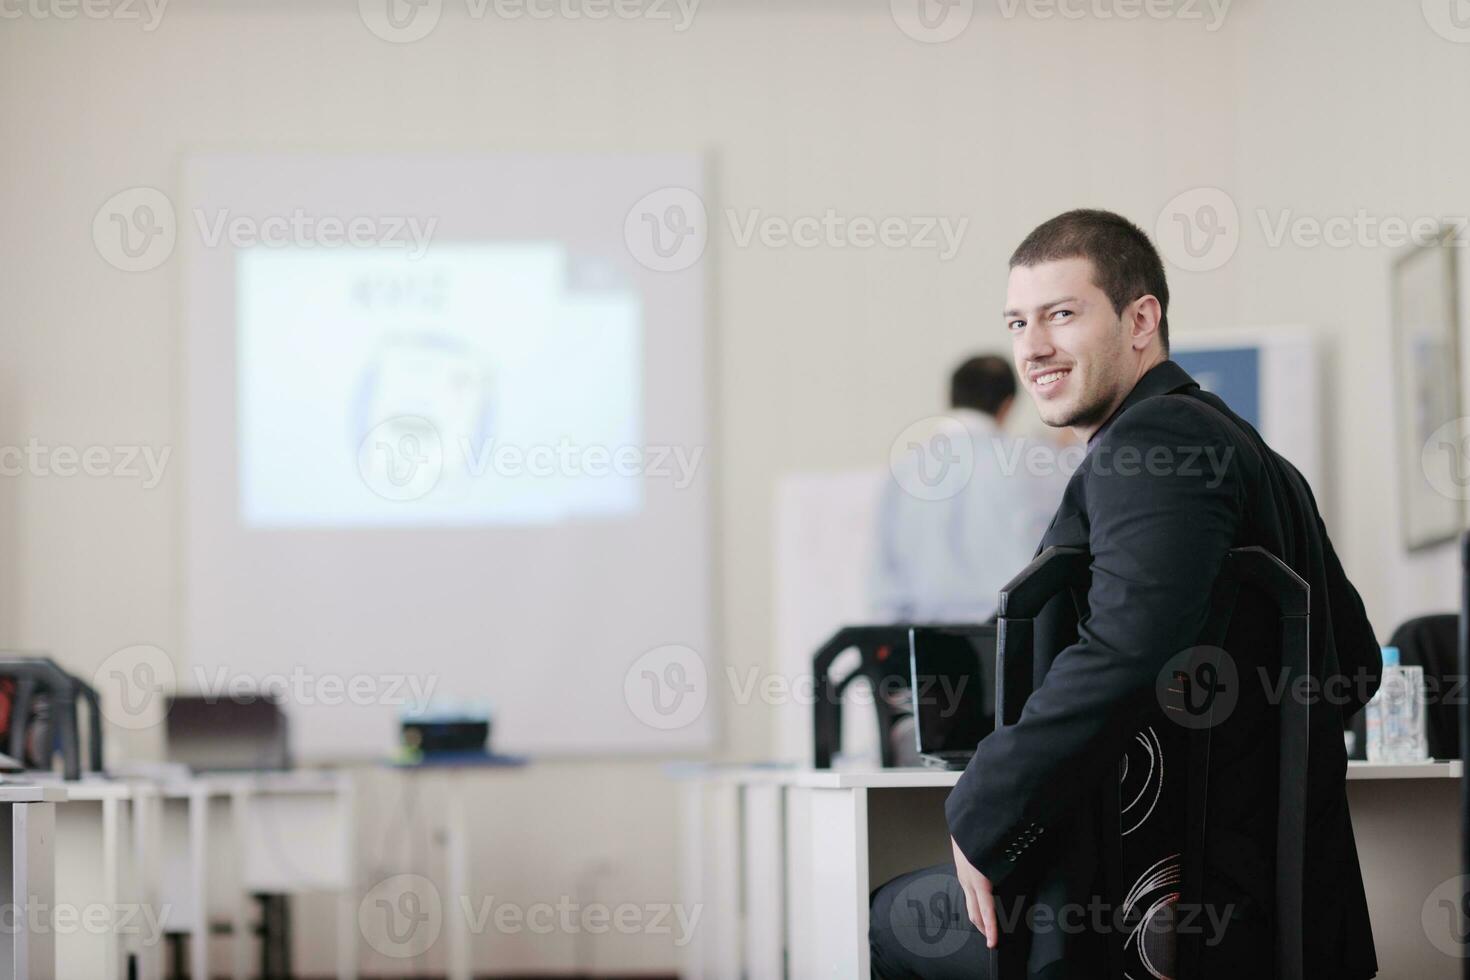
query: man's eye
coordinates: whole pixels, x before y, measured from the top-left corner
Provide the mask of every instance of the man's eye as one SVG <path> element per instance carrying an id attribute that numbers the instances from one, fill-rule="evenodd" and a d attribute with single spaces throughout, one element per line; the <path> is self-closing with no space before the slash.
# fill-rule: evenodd
<path id="1" fill-rule="evenodd" d="M 1014 331 L 1024 327 L 1026 321 L 1020 320 L 1013 320 L 1008 323 L 1008 330 Z"/>
<path id="2" fill-rule="evenodd" d="M 1072 311 L 1063 309 L 1054 311 L 1053 318 L 1059 318 L 1065 316 L 1072 316 Z"/>

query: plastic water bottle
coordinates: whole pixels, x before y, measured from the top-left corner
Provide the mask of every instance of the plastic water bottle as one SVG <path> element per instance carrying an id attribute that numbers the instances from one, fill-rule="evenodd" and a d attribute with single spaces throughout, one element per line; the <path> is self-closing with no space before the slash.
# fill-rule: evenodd
<path id="1" fill-rule="evenodd" d="M 1369 762 L 1398 764 L 1424 762 L 1428 760 L 1423 669 L 1418 666 L 1401 666 L 1398 648 L 1385 646 L 1382 650 L 1383 668 L 1380 688 L 1366 707 L 1366 754 Z"/>

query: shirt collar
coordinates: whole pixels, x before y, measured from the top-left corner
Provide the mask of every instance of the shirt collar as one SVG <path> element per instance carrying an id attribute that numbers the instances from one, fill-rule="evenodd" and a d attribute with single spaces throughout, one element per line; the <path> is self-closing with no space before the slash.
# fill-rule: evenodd
<path id="1" fill-rule="evenodd" d="M 1089 450 L 1121 414 L 1136 403 L 1150 397 L 1171 393 L 1199 385 L 1178 363 L 1166 359 L 1153 367 L 1142 376 L 1118 408 L 1089 439 L 1087 443 Z"/>
<path id="2" fill-rule="evenodd" d="M 979 410 L 965 407 L 951 407 L 950 414 L 955 418 L 962 422 L 971 433 L 983 435 L 993 435 L 1000 430 L 994 416 Z"/>

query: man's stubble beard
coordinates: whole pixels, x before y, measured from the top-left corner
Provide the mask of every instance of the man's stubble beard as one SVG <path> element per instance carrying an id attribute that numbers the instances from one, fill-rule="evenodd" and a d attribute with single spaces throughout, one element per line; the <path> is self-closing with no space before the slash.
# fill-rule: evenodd
<path id="1" fill-rule="evenodd" d="M 1049 426 L 1055 428 L 1064 428 L 1082 425 L 1097 425 L 1104 421 L 1109 407 L 1109 401 L 1100 393 L 1094 390 L 1092 385 L 1087 385 L 1079 394 L 1077 403 L 1074 407 L 1064 410 L 1063 414 L 1054 421 L 1043 414 L 1042 421 Z"/>

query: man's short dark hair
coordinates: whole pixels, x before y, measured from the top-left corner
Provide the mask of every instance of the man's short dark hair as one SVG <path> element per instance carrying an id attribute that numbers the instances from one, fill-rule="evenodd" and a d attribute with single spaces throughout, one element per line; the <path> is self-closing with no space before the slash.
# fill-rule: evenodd
<path id="1" fill-rule="evenodd" d="M 1142 296 L 1151 294 L 1158 300 L 1161 311 L 1158 332 L 1165 356 L 1169 353 L 1167 314 L 1169 295 L 1163 263 L 1145 232 L 1122 216 L 1104 210 L 1078 209 L 1058 215 L 1035 228 L 1017 248 L 1010 258 L 1009 267 L 1029 267 L 1045 262 L 1082 257 L 1093 263 L 1095 284 L 1108 296 L 1117 315 L 1125 306 Z"/>
<path id="2" fill-rule="evenodd" d="M 1018 388 L 1015 375 L 1008 361 L 996 355 L 982 355 L 968 359 L 956 368 L 951 379 L 950 401 L 952 407 L 976 409 L 993 416 L 997 414 L 1006 401 L 1014 397 Z"/>

